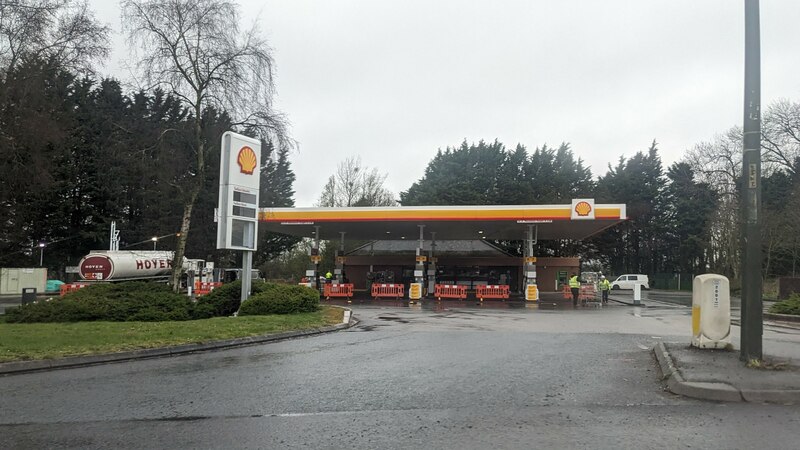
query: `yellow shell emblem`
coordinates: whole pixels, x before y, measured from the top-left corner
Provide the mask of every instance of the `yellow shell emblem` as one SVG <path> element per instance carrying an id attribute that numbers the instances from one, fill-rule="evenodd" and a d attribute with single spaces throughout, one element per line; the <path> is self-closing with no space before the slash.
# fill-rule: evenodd
<path id="1" fill-rule="evenodd" d="M 591 205 L 588 202 L 582 201 L 578 203 L 577 203 L 575 207 L 575 212 L 580 216 L 588 216 L 592 209 Z"/>
<path id="2" fill-rule="evenodd" d="M 240 149 L 237 159 L 237 162 L 240 168 L 241 173 L 252 175 L 257 165 L 257 158 L 255 152 L 249 146 L 245 146 Z"/>

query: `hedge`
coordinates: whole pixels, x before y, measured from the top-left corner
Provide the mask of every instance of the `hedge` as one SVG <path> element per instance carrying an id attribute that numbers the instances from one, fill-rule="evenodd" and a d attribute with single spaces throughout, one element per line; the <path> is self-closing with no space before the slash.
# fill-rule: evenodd
<path id="1" fill-rule="evenodd" d="M 241 301 L 241 281 L 239 280 L 233 282 L 224 284 L 214 289 L 208 294 L 198 298 L 195 308 L 195 316 L 198 318 L 203 318 L 227 316 L 233 315 L 239 308 Z M 251 296 L 263 291 L 268 284 L 262 280 L 253 280 L 251 286 Z"/>
<path id="2" fill-rule="evenodd" d="M 793 294 L 787 299 L 779 302 L 772 305 L 769 310 L 770 313 L 779 314 L 800 315 L 800 294 Z"/>
<path id="3" fill-rule="evenodd" d="M 6 309 L 5 319 L 6 323 L 109 321 L 117 322 L 130 321 L 180 321 L 233 315 L 239 309 L 241 294 L 241 281 L 225 284 L 193 302 L 186 295 L 174 293 L 166 284 L 149 282 L 99 283 L 69 293 L 62 297 Z M 319 291 L 302 286 L 273 284 L 258 280 L 252 283 L 252 294 L 249 300 L 242 305 L 241 315 L 285 314 L 316 311 L 319 306 Z"/>
<path id="4" fill-rule="evenodd" d="M 253 295 L 245 302 L 243 303 L 239 312 L 240 315 L 254 315 L 287 314 L 303 312 L 312 312 L 319 309 L 320 295 L 318 290 L 303 286 L 265 283 L 263 290 L 257 293 L 253 290 Z"/>
<path id="5" fill-rule="evenodd" d="M 107 283 L 92 285 L 69 293 L 63 297 L 28 304 L 6 310 L 6 323 L 102 321 L 147 321 L 188 320 L 193 318 L 194 306 L 189 298 L 180 294 L 173 293 L 167 285 L 159 283 L 141 282 L 128 282 L 115 284 Z"/>

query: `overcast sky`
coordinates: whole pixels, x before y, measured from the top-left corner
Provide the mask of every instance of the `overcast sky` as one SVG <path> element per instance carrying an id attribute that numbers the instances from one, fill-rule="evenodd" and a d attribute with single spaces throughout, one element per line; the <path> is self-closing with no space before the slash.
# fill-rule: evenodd
<path id="1" fill-rule="evenodd" d="M 420 178 L 437 149 L 472 141 L 498 139 L 511 149 L 519 142 L 529 149 L 568 142 L 577 156 L 590 165 L 595 176 L 606 173 L 608 164 L 647 148 L 655 138 L 666 168 L 692 146 L 743 122 L 743 0 L 521 0 L 517 1 L 397 0 L 244 0 L 240 2 L 245 27 L 256 21 L 273 47 L 277 66 L 278 108 L 290 118 L 292 136 L 301 144 L 292 156 L 297 206 L 313 206 L 334 166 L 349 156 L 360 156 L 364 164 L 388 175 L 387 187 L 398 194 Z M 782 97 L 800 102 L 800 0 L 761 0 L 762 106 Z M 99 18 L 120 32 L 119 6 L 116 1 L 90 0 Z M 126 55 L 123 37 L 115 35 L 115 49 L 103 72 L 125 80 L 130 78 L 120 68 Z"/>

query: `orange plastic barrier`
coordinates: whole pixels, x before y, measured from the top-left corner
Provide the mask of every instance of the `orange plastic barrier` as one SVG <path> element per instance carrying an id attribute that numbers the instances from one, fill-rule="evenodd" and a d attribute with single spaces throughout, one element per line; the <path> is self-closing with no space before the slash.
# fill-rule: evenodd
<path id="1" fill-rule="evenodd" d="M 509 285 L 478 285 L 476 288 L 476 297 L 483 301 L 484 298 L 497 299 L 509 299 Z"/>
<path id="2" fill-rule="evenodd" d="M 371 294 L 373 298 L 383 297 L 387 297 L 402 298 L 404 295 L 404 286 L 401 284 L 372 284 L 371 290 Z"/>
<path id="3" fill-rule="evenodd" d="M 223 284 L 220 282 L 198 282 L 194 284 L 196 285 L 195 292 L 195 296 L 200 296 L 205 295 L 211 292 L 214 288 L 219 287 Z"/>
<path id="4" fill-rule="evenodd" d="M 435 289 L 434 296 L 438 299 L 445 298 L 449 298 L 466 299 L 466 286 L 456 285 L 447 285 L 436 284 Z"/>
<path id="5" fill-rule="evenodd" d="M 568 284 L 564 284 L 562 290 L 562 294 L 564 299 L 571 299 L 572 297 L 571 289 Z"/>
<path id="6" fill-rule="evenodd" d="M 60 287 L 60 296 L 63 296 L 69 292 L 75 291 L 84 287 L 88 286 L 88 284 L 84 283 L 72 283 L 70 284 L 62 284 Z"/>
<path id="7" fill-rule="evenodd" d="M 344 297 L 351 298 L 353 295 L 353 284 L 333 284 L 325 283 L 323 291 L 323 295 L 326 299 L 330 299 L 330 297 Z"/>

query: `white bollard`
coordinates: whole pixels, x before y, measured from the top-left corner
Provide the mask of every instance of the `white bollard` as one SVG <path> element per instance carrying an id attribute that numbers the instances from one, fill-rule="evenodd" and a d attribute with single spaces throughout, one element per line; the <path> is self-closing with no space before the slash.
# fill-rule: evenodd
<path id="1" fill-rule="evenodd" d="M 725 276 L 714 274 L 704 274 L 694 278 L 693 282 L 692 305 L 692 338 L 691 345 L 700 348 L 724 348 L 730 344 L 730 298 L 729 281 Z"/>
<path id="2" fill-rule="evenodd" d="M 641 305 L 641 289 L 642 285 L 638 283 L 636 283 L 635 285 L 634 283 L 633 296 L 633 301 L 634 305 Z"/>

